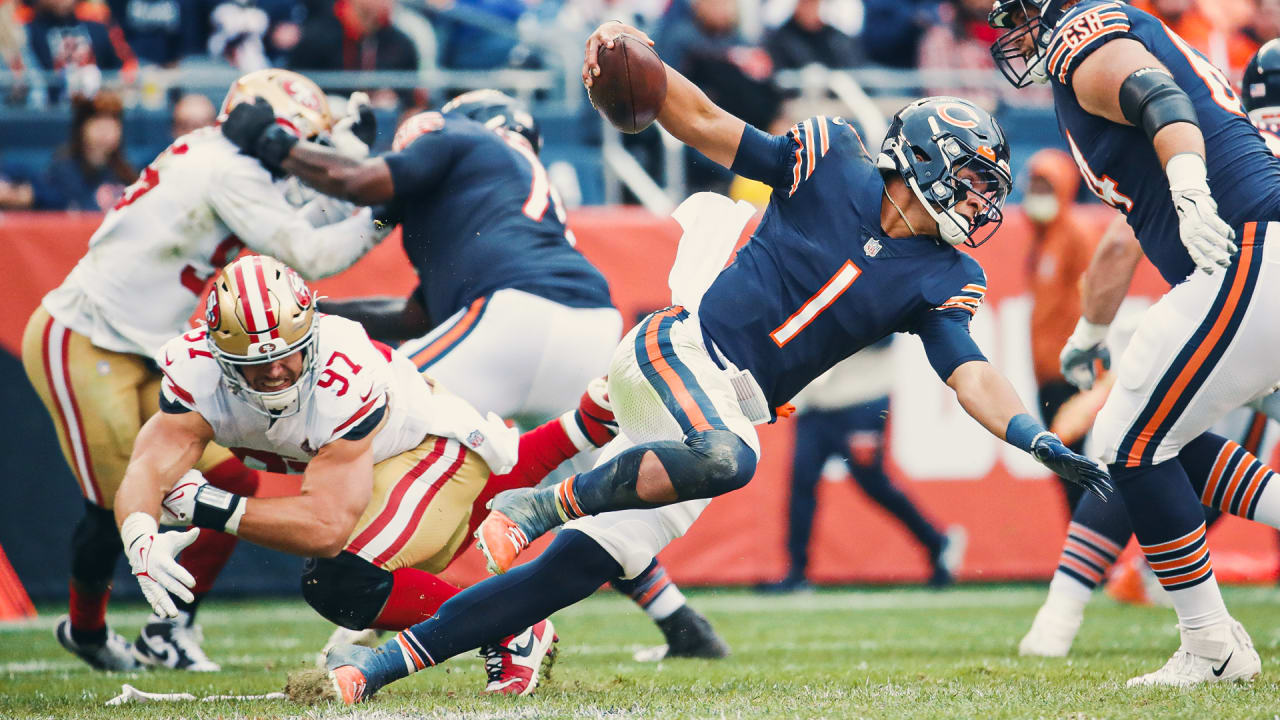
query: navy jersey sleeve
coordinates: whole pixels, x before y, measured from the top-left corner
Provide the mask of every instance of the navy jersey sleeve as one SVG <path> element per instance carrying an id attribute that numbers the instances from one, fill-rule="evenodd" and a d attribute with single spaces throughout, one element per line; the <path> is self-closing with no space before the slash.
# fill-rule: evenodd
<path id="1" fill-rule="evenodd" d="M 457 138 L 445 130 L 445 121 L 438 113 L 428 112 L 417 115 L 405 121 L 397 131 L 393 144 L 393 151 L 383 156 L 390 170 L 396 200 L 400 202 L 405 196 L 430 191 L 439 184 L 455 160 L 461 146 Z"/>
<path id="2" fill-rule="evenodd" d="M 1085 2 L 1068 11 L 1059 22 L 1045 54 L 1047 73 L 1064 86 L 1070 87 L 1075 70 L 1088 56 L 1109 41 L 1125 37 L 1138 39 L 1133 30 L 1133 23 L 1129 13 L 1134 11 L 1127 6 L 1116 2 Z"/>
<path id="3" fill-rule="evenodd" d="M 912 331 L 921 338 L 930 364 L 944 383 L 958 366 L 971 361 L 985 361 L 986 357 L 971 337 L 969 329 L 970 322 L 985 297 L 986 287 L 985 275 L 976 261 L 966 256 L 960 266 L 960 272 L 949 272 L 926 287 L 926 297 L 941 299 L 921 315 Z"/>
<path id="4" fill-rule="evenodd" d="M 776 136 L 763 132 L 748 124 L 744 129 L 731 169 L 735 173 L 764 183 L 789 196 L 793 195 L 812 175 L 818 163 L 835 147 L 866 155 L 862 141 L 856 130 L 840 117 L 817 116 L 796 124 L 784 135 Z"/>

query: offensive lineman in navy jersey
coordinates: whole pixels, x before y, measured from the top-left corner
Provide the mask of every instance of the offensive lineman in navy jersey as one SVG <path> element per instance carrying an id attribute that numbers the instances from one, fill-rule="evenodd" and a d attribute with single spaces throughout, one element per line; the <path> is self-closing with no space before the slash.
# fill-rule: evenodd
<path id="1" fill-rule="evenodd" d="M 774 186 L 773 201 L 752 240 L 702 295 L 706 277 L 689 268 L 706 268 L 714 276 L 724 264 L 719 256 L 675 263 L 672 292 L 691 304 L 653 313 L 622 341 L 609 371 L 610 397 L 623 434 L 608 445 L 596 469 L 533 493 L 497 497 L 479 535 L 492 569 L 506 572 L 519 549 L 554 525 L 574 518 L 537 559 L 474 586 L 441 607 L 436 617 L 403 632 L 377 650 L 342 645 L 329 652 L 328 665 L 336 692 L 345 702 L 358 702 L 423 665 L 406 663 L 402 648 L 409 645 L 432 666 L 481 642 L 474 629 L 480 617 L 500 630 L 524 615 L 552 612 L 586 597 L 608 578 L 633 573 L 690 526 L 712 497 L 743 486 L 752 476 L 760 448 L 752 424 L 772 420 L 774 408 L 839 360 L 894 331 L 920 334 L 935 370 L 955 389 L 962 405 L 994 434 L 1033 454 L 1053 470 L 1097 493 L 1109 488 L 1106 472 L 1090 459 L 1075 454 L 1031 419 L 1006 379 L 988 363 L 968 334 L 968 322 L 985 292 L 985 278 L 976 262 L 952 246 L 983 241 L 995 229 L 1009 184 L 1008 151 L 1000 128 L 986 112 L 957 98 L 931 98 L 913 103 L 896 115 L 877 162 L 868 157 L 856 132 L 839 119 L 814 118 L 777 137 L 760 132 L 714 105 L 682 75 L 667 67 L 668 91 L 659 120 L 668 131 L 715 161 Z M 620 23 L 601 26 L 588 41 L 584 81 L 590 83 L 598 49 L 624 34 L 645 35 Z M 684 244 L 710 239 L 685 235 Z M 727 228 L 731 243 L 741 226 Z"/>
<path id="2" fill-rule="evenodd" d="M 1222 73 L 1154 16 L 1111 0 L 995 0 L 990 25 L 1007 30 L 991 49 L 1006 78 L 1019 87 L 1034 81 L 1051 82 L 1059 126 L 1087 184 L 1103 200 L 1124 212 L 1144 252 L 1173 288 L 1148 310 L 1117 368 L 1117 381 L 1095 423 L 1093 434 L 1125 500 L 1133 531 L 1178 614 L 1182 645 L 1162 669 L 1129 680 L 1130 685 L 1191 685 L 1203 682 L 1253 679 L 1262 666 L 1246 630 L 1228 614 L 1214 577 L 1205 538 L 1204 516 L 1192 482 L 1203 485 L 1225 455 L 1222 439 L 1204 433 L 1214 421 L 1276 385 L 1280 371 L 1271 360 L 1280 348 L 1280 328 L 1273 319 L 1280 302 L 1280 278 L 1275 277 L 1280 238 L 1265 242 L 1280 217 L 1280 167 Z M 1064 368 L 1082 367 L 1101 357 L 1106 327 L 1082 319 L 1063 354 Z M 1226 506 L 1246 512 L 1261 495 L 1269 473 L 1257 462 L 1240 466 L 1228 488 Z"/>

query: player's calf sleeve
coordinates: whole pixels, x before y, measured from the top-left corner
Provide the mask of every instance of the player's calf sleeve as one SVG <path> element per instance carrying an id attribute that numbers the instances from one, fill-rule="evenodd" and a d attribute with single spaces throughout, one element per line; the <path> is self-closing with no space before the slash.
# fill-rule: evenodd
<path id="1" fill-rule="evenodd" d="M 539 558 L 463 590 L 442 605 L 434 617 L 399 633 L 381 647 L 377 656 L 379 679 L 385 682 L 403 677 L 413 670 L 432 665 L 517 632 L 590 595 L 604 583 L 622 573 L 620 566 L 600 545 L 583 533 L 573 530 L 561 531 Z M 405 647 L 412 651 L 413 657 L 407 657 Z M 421 667 L 412 658 L 423 661 Z"/>
<path id="2" fill-rule="evenodd" d="M 1152 466 L 1129 468 L 1115 463 L 1109 468 L 1119 490 L 1123 495 L 1133 530 L 1152 570 L 1172 601 L 1182 626 L 1188 629 L 1196 629 L 1225 620 L 1229 617 L 1213 574 L 1210 555 L 1205 539 L 1204 515 L 1199 500 L 1178 460 L 1174 459 Z"/>
<path id="3" fill-rule="evenodd" d="M 84 513 L 75 526 L 71 541 L 71 578 L 69 584 L 69 613 L 72 637 L 76 642 L 88 645 L 100 644 L 106 641 L 106 611 L 112 585 L 112 577 L 121 552 L 121 546 L 112 511 L 100 507 L 86 500 L 84 504 Z"/>
<path id="4" fill-rule="evenodd" d="M 1090 493 L 1085 493 L 1073 513 L 1055 575 L 1065 575 L 1091 592 L 1102 581 L 1131 537 L 1132 533 L 1126 506 L 1120 493 L 1114 493 L 1106 503 Z"/>
<path id="5" fill-rule="evenodd" d="M 1276 472 L 1261 461 L 1251 452 L 1235 442 L 1211 433 L 1204 433 L 1193 440 L 1182 449 L 1178 457 L 1202 503 L 1211 508 L 1280 528 L 1280 483 L 1271 485 Z"/>
<path id="6" fill-rule="evenodd" d="M 613 578 L 609 583 L 618 591 L 629 596 L 635 602 L 655 621 L 662 621 L 686 604 L 686 598 L 676 585 L 668 576 L 664 568 L 655 558 L 644 571 L 632 579 Z"/>
<path id="7" fill-rule="evenodd" d="M 424 621 L 433 616 L 444 602 L 461 592 L 461 588 L 453 585 L 428 572 L 413 568 L 403 568 L 392 571 L 392 585 L 382 609 L 368 627 L 383 630 L 402 630 Z"/>
<path id="8" fill-rule="evenodd" d="M 718 496 L 745 486 L 753 475 L 756 465 L 756 453 L 738 436 L 726 430 L 708 430 L 688 434 L 684 443 L 665 441 L 643 444 L 625 451 L 612 460 L 592 470 L 567 479 L 553 488 L 557 510 L 562 518 L 569 519 L 616 510 L 659 507 L 671 503 L 641 498 L 637 487 L 639 471 L 643 458 L 650 453 L 654 454 L 663 467 L 675 492 L 677 502 Z"/>

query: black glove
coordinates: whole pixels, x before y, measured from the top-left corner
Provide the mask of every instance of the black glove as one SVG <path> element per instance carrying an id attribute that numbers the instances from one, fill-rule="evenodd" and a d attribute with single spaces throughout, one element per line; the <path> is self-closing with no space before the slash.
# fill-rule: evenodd
<path id="1" fill-rule="evenodd" d="M 377 127 L 376 116 L 371 106 L 366 104 L 362 104 L 358 106 L 358 120 L 351 126 L 352 134 L 367 146 L 372 147 L 377 135 Z"/>
<path id="2" fill-rule="evenodd" d="M 291 149 L 298 142 L 298 138 L 276 123 L 274 110 L 264 98 L 256 98 L 253 103 L 241 103 L 231 110 L 221 127 L 223 134 L 245 154 L 255 157 L 270 171 L 277 174 L 282 172 L 281 165 Z"/>
<path id="3" fill-rule="evenodd" d="M 1073 452 L 1054 434 L 1046 432 L 1039 435 L 1032 444 L 1031 452 L 1034 457 L 1049 469 L 1064 479 L 1077 485 L 1092 493 L 1105 502 L 1114 489 L 1109 481 L 1110 477 L 1109 472 L 1098 463 L 1087 457 Z"/>

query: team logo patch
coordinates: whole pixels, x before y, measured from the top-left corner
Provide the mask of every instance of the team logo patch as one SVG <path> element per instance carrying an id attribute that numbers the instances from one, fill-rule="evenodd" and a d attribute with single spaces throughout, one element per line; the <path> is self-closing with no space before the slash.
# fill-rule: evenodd
<path id="1" fill-rule="evenodd" d="M 216 330 L 220 325 L 220 305 L 218 301 L 216 289 L 209 291 L 206 302 L 205 317 L 206 323 L 209 329 Z"/>
<path id="2" fill-rule="evenodd" d="M 979 118 L 972 108 L 960 103 L 942 103 L 937 106 L 938 117 L 955 126 L 963 128 L 973 128 L 978 126 Z"/>
<path id="3" fill-rule="evenodd" d="M 868 257 L 876 257 L 882 248 L 882 244 L 875 238 L 869 238 L 864 245 L 864 254 Z"/>
<path id="4" fill-rule="evenodd" d="M 466 444 L 473 450 L 477 449 L 485 443 L 485 435 L 478 430 L 474 430 L 469 433 L 465 439 Z"/>
<path id="5" fill-rule="evenodd" d="M 288 272 L 288 277 L 294 300 L 301 309 L 305 310 L 311 305 L 313 298 L 312 293 L 303 280 L 296 272 L 291 269 Z"/>

